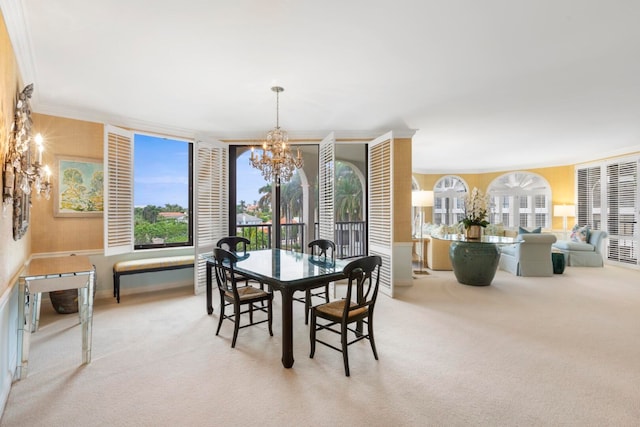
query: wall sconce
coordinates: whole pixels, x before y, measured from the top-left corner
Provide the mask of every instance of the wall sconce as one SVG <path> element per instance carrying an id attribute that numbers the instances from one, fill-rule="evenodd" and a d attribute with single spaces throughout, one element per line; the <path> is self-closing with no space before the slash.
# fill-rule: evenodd
<path id="1" fill-rule="evenodd" d="M 3 170 L 3 211 L 7 211 L 9 206 L 13 206 L 13 216 L 14 240 L 19 240 L 26 232 L 28 226 L 32 187 L 38 196 L 43 195 L 46 199 L 50 199 L 51 189 L 51 172 L 48 166 L 44 165 L 42 161 L 43 148 L 41 135 L 39 134 L 32 138 L 31 129 L 32 125 L 30 99 L 33 92 L 33 84 L 29 84 L 20 92 L 16 105 L 14 120 L 11 131 L 11 138 Z M 35 145 L 36 154 L 35 161 L 32 161 L 33 157 L 32 145 Z"/>

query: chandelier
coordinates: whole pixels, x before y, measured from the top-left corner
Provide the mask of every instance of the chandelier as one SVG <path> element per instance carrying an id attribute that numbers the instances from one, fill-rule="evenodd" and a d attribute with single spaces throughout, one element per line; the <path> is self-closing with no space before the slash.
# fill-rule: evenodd
<path id="1" fill-rule="evenodd" d="M 297 156 L 293 156 L 288 140 L 288 135 L 286 131 L 280 129 L 279 124 L 279 93 L 284 91 L 283 87 L 275 86 L 270 89 L 276 93 L 276 127 L 272 130 L 268 132 L 265 140 L 262 145 L 262 154 L 257 156 L 252 146 L 251 150 L 250 163 L 254 168 L 260 170 L 265 180 L 269 182 L 274 181 L 277 185 L 288 182 L 291 178 L 296 168 L 300 169 L 303 165 L 303 160 L 300 150 L 297 148 Z"/>

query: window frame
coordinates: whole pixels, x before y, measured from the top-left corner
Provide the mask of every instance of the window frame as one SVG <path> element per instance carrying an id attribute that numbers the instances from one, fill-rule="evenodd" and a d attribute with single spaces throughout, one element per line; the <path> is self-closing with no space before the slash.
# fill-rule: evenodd
<path id="1" fill-rule="evenodd" d="M 497 177 L 489 184 L 487 192 L 491 202 L 490 223 L 495 224 L 501 224 L 508 229 L 515 229 L 519 227 L 530 228 L 540 227 L 544 229 L 550 229 L 552 222 L 552 196 L 551 187 L 546 179 L 539 174 L 527 171 L 515 171 L 503 174 Z M 527 189 L 534 182 L 543 184 L 543 188 Z M 510 182 L 510 186 L 505 185 L 506 180 Z M 513 180 L 508 179 L 513 176 Z"/>
<path id="2" fill-rule="evenodd" d="M 155 244 L 135 244 L 135 213 L 133 217 L 134 224 L 132 228 L 134 233 L 133 246 L 134 251 L 154 249 L 192 247 L 194 246 L 194 214 L 193 210 L 194 202 L 193 184 L 194 150 L 194 146 L 193 141 L 173 137 L 161 136 L 155 134 L 151 134 L 143 132 L 137 132 L 133 131 L 134 137 L 132 146 L 132 150 L 135 154 L 135 141 L 136 135 L 142 135 L 159 139 L 169 140 L 187 144 L 188 150 L 188 169 L 187 173 L 188 183 L 188 241 L 184 242 L 163 243 Z M 133 156 L 133 192 L 135 201 L 135 155 Z"/>
<path id="3" fill-rule="evenodd" d="M 432 220 L 434 224 L 454 225 L 460 222 L 465 215 L 464 201 L 466 196 L 469 192 L 469 187 L 465 180 L 458 176 L 454 175 L 446 175 L 437 180 L 433 188 L 434 190 L 434 205 L 432 211 Z M 441 187 L 445 184 L 447 180 L 451 181 L 452 185 L 443 190 Z M 464 191 L 456 191 L 455 188 L 459 185 L 463 185 Z M 435 220 L 437 215 L 440 216 L 440 221 Z"/>
<path id="4" fill-rule="evenodd" d="M 105 174 L 104 187 L 105 205 L 103 218 L 104 240 L 104 255 L 109 256 L 133 253 L 137 251 L 171 248 L 188 248 L 194 246 L 194 231 L 195 227 L 194 216 L 194 167 L 193 150 L 194 142 L 187 139 L 135 131 L 104 124 L 104 164 Z M 133 179 L 134 169 L 133 155 L 134 151 L 134 134 L 147 135 L 181 141 L 189 144 L 190 157 L 189 168 L 189 208 L 190 230 L 189 243 L 182 243 L 160 244 L 144 248 L 136 248 L 134 242 L 134 199 L 133 195 L 134 185 Z"/>

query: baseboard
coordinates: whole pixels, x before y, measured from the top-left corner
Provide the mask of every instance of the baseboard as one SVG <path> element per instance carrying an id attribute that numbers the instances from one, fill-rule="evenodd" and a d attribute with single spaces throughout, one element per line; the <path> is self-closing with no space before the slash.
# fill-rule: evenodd
<path id="1" fill-rule="evenodd" d="M 152 292 L 170 289 L 185 288 L 194 289 L 193 281 L 178 281 L 180 282 L 161 283 L 163 284 L 137 286 L 128 288 L 121 286 L 120 293 L 121 299 L 129 295 Z M 113 300 L 114 298 L 112 289 L 104 289 L 96 291 L 95 300 L 109 299 Z"/>
<path id="2" fill-rule="evenodd" d="M 9 395 L 11 390 L 13 373 L 9 373 L 10 375 L 4 376 L 4 380 L 0 386 L 0 418 L 1 418 L 7 403 Z"/>

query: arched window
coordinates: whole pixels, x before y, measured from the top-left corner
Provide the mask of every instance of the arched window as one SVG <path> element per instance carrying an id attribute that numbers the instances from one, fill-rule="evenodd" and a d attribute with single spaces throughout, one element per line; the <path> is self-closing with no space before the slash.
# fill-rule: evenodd
<path id="1" fill-rule="evenodd" d="M 434 197 L 433 220 L 434 224 L 438 224 L 453 225 L 458 223 L 464 216 L 464 198 L 468 191 L 468 187 L 462 178 L 455 176 L 444 176 L 437 181 L 434 187 Z"/>
<path id="2" fill-rule="evenodd" d="M 526 172 L 512 172 L 498 177 L 490 184 L 487 192 L 491 201 L 490 223 L 495 224 L 502 224 L 506 228 L 514 228 L 518 227 L 533 228 L 539 227 L 550 228 L 551 220 L 551 188 L 547 181 L 538 174 Z"/>

